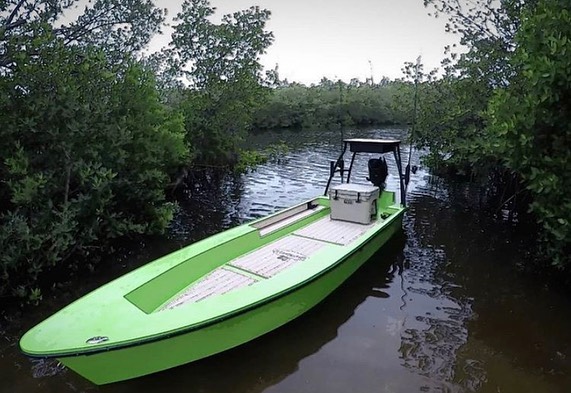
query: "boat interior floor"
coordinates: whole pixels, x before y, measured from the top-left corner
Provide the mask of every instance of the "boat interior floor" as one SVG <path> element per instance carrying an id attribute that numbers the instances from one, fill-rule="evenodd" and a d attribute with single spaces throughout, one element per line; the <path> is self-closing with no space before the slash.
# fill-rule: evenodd
<path id="1" fill-rule="evenodd" d="M 168 310 L 190 302 L 197 302 L 212 296 L 219 295 L 241 288 L 252 285 L 259 281 L 268 279 L 293 266 L 304 261 L 323 247 L 329 245 L 347 246 L 372 227 L 374 223 L 367 225 L 336 220 L 326 216 L 305 227 L 255 250 L 232 260 L 222 266 L 217 268 L 199 280 L 195 282 L 161 307 L 158 311 Z"/>

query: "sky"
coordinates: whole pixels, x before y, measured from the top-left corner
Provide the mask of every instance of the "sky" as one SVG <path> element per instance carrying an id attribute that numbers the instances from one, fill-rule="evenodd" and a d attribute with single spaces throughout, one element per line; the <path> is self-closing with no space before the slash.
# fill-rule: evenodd
<path id="1" fill-rule="evenodd" d="M 217 8 L 217 15 L 227 14 L 255 5 L 271 10 L 272 14 L 266 29 L 274 33 L 275 41 L 260 61 L 269 70 L 278 64 L 280 78 L 307 84 L 318 83 L 323 76 L 333 80 L 341 79 L 348 82 L 352 78 L 358 78 L 363 81 L 372 74 L 376 82 L 383 76 L 398 78 L 403 76 L 401 69 L 405 61 L 414 61 L 421 55 L 426 70 L 438 67 L 443 56 L 444 46 L 457 42 L 458 38 L 444 31 L 445 20 L 429 16 L 422 0 L 211 0 L 211 4 Z M 180 1 L 158 0 L 157 5 L 168 8 L 170 17 L 176 15 L 180 8 Z M 168 42 L 168 37 L 160 37 L 153 42 L 154 47 Z"/>

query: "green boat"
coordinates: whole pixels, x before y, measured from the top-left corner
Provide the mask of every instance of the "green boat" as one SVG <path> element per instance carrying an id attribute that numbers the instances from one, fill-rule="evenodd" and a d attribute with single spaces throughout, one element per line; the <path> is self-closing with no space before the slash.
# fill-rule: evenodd
<path id="1" fill-rule="evenodd" d="M 66 307 L 31 329 L 20 340 L 21 351 L 28 356 L 38 358 L 56 358 L 66 366 L 96 384 L 105 384 L 146 375 L 194 361 L 235 347 L 271 331 L 298 317 L 319 303 L 349 277 L 401 228 L 405 205 L 404 199 L 407 177 L 402 171 L 399 140 L 345 139 L 342 153 L 336 161 L 332 161 L 330 175 L 324 195 L 268 216 L 217 234 L 153 261 L 95 290 Z M 373 186 L 349 183 L 356 153 L 378 153 L 381 158 L 369 160 L 369 177 Z M 396 160 L 400 185 L 400 203 L 396 201 L 396 193 L 379 189 L 386 177 L 385 153 L 393 153 Z M 348 148 L 352 153 L 351 163 L 346 170 L 343 158 Z M 330 188 L 331 181 L 338 172 L 341 176 L 341 184 Z"/>

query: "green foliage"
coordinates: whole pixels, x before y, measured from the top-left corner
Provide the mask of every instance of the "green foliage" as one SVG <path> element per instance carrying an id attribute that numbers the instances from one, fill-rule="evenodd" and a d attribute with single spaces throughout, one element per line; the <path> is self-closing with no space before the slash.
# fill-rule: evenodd
<path id="1" fill-rule="evenodd" d="M 238 161 L 234 169 L 238 173 L 246 172 L 254 168 L 259 165 L 272 161 L 278 161 L 290 150 L 285 142 L 282 141 L 271 145 L 261 150 L 257 150 L 241 149 L 239 152 L 239 156 Z"/>
<path id="2" fill-rule="evenodd" d="M 325 78 L 318 84 L 309 87 L 296 83 L 282 83 L 274 89 L 266 104 L 262 105 L 255 114 L 254 124 L 257 129 L 269 129 L 292 128 L 299 129 L 322 128 L 341 125 L 348 126 L 366 126 L 386 124 L 393 124 L 398 121 L 393 112 L 391 104 L 398 83 L 383 79 L 382 84 L 363 83 L 355 79 L 348 84 L 341 81 L 335 82 Z"/>
<path id="3" fill-rule="evenodd" d="M 211 18 L 215 13 L 215 8 L 210 5 L 208 0 L 185 0 L 182 5 L 182 11 L 176 16 L 172 41 L 169 53 L 184 69 L 178 70 L 187 77 L 192 87 L 199 88 L 206 88 L 227 81 L 235 81 L 246 75 L 260 78 L 262 67 L 257 58 L 273 43 L 273 33 L 265 31 L 266 23 L 270 16 L 270 11 L 254 7 L 222 16 L 220 23 L 213 23 Z"/>
<path id="4" fill-rule="evenodd" d="M 192 147 L 193 161 L 200 165 L 223 165 L 235 163 L 235 153 L 250 127 L 253 111 L 264 97 L 266 93 L 265 89 L 256 81 L 244 75 L 239 80 L 232 82 L 224 82 L 203 90 L 196 90 L 190 89 L 183 92 L 183 99 L 180 105 L 180 109 L 184 115 L 186 130 L 186 140 Z"/>
<path id="5" fill-rule="evenodd" d="M 412 63 L 407 63 L 405 68 L 408 82 L 402 84 L 394 101 L 403 118 L 414 119 L 413 141 L 419 148 L 428 148 L 423 161 L 435 171 L 452 171 L 458 174 L 485 177 L 489 166 L 494 160 L 486 146 L 485 111 L 492 89 L 487 85 L 471 78 L 459 78 L 452 75 L 446 75 L 440 79 L 434 78 L 434 72 L 424 74 L 422 64 L 418 64 L 418 72 L 413 70 Z M 416 110 L 413 100 L 416 94 L 417 98 Z M 411 80 L 417 78 L 416 84 Z"/>
<path id="6" fill-rule="evenodd" d="M 185 118 L 186 140 L 192 147 L 193 160 L 200 165 L 216 165 L 235 164 L 237 160 L 236 154 L 238 146 L 251 126 L 253 112 L 265 99 L 267 92 L 259 58 L 273 41 L 273 35 L 265 30 L 265 25 L 270 15 L 269 11 L 256 7 L 222 16 L 220 23 L 214 23 L 210 17 L 216 12 L 207 0 L 184 1 L 182 8 L 176 19 L 177 23 L 174 27 L 173 40 L 169 49 L 163 53 L 167 56 L 165 72 L 167 76 L 181 77 L 189 83 L 190 87 L 181 91 L 179 104 Z"/>
<path id="7" fill-rule="evenodd" d="M 512 63 L 518 71 L 518 75 L 507 89 L 498 92 L 490 104 L 489 116 L 492 120 L 491 132 L 499 136 L 501 143 L 500 148 L 506 165 L 521 175 L 534 199 L 530 207 L 543 227 L 547 253 L 557 267 L 567 266 L 571 261 L 571 193 L 571 175 L 567 167 L 571 158 L 571 4 L 564 0 L 541 0 L 536 9 L 525 14 L 521 28 L 516 37 L 518 47 Z"/>
<path id="8" fill-rule="evenodd" d="M 538 0 L 424 0 L 425 6 L 433 8 L 434 17 L 445 15 L 449 18 L 445 28 L 447 32 L 459 35 L 461 44 L 467 51 L 456 52 L 457 46 L 446 46 L 445 51 L 449 56 L 442 62 L 448 74 L 470 79 L 493 88 L 506 87 L 515 72 L 512 68 L 510 59 L 517 45 L 515 36 L 521 25 L 521 15 L 524 10 L 533 8 Z"/>
<path id="9" fill-rule="evenodd" d="M 447 166 L 457 172 L 475 175 L 490 190 L 502 189 L 502 206 L 516 199 L 521 194 L 530 196 L 529 208 L 543 228 L 542 237 L 546 256 L 557 267 L 569 266 L 571 235 L 568 218 L 571 214 L 571 178 L 565 168 L 571 156 L 570 102 L 571 36 L 570 3 L 564 0 L 476 0 L 468 5 L 463 1 L 426 0 L 425 4 L 434 6 L 437 15 L 446 14 L 449 18 L 448 30 L 458 34 L 467 51 L 459 55 L 448 48 L 450 57 L 444 61 L 446 74 L 443 79 L 427 83 L 421 90 L 421 106 L 419 110 L 417 140 L 419 146 L 431 148 L 428 162 L 432 167 Z M 514 179 L 522 183 L 513 187 Z"/>
<path id="10" fill-rule="evenodd" d="M 498 149 L 500 142 L 497 135 L 488 131 L 487 107 L 496 90 L 509 86 L 516 72 L 510 60 L 517 45 L 515 35 L 521 24 L 520 13 L 527 7 L 531 7 L 535 0 L 506 0 L 499 2 L 492 0 L 478 0 L 467 2 L 463 0 L 425 0 L 425 5 L 433 8 L 434 16 L 446 15 L 449 19 L 445 30 L 459 35 L 465 50 L 461 53 L 455 52 L 455 46 L 446 48 L 447 58 L 443 60 L 444 76 L 440 78 L 432 78 L 430 74 L 422 76 L 418 90 L 418 107 L 414 140 L 419 148 L 429 148 L 424 162 L 440 172 L 463 175 L 489 185 L 491 177 L 512 184 L 514 174 L 501 164 L 502 154 Z M 405 70 L 409 80 L 413 79 L 410 62 Z M 506 192 L 505 185 L 495 185 L 490 188 L 495 190 L 502 189 L 501 193 Z M 398 96 L 412 96 L 409 88 Z"/>
<path id="11" fill-rule="evenodd" d="M 214 8 L 205 0 L 186 0 L 176 19 L 172 45 L 166 50 L 141 62 L 133 58 L 161 28 L 166 11 L 157 8 L 151 0 L 96 0 L 88 2 L 82 12 L 75 12 L 80 0 L 50 1 L 15 0 L 0 3 L 0 179 L 0 283 L 0 297 L 10 293 L 36 303 L 43 297 L 37 280 L 50 271 L 64 274 L 82 264 L 91 269 L 101 254 L 111 249 L 114 240 L 130 235 L 162 232 L 172 218 L 173 205 L 165 201 L 165 188 L 170 185 L 170 176 L 194 164 L 234 164 L 244 169 L 269 158 L 267 153 L 239 152 L 238 146 L 251 125 L 252 112 L 265 99 L 271 74 L 263 77 L 259 57 L 273 41 L 273 35 L 264 29 L 270 13 L 256 7 L 223 16 L 219 23 L 213 23 Z M 157 78 L 163 90 L 157 90 Z"/>
<path id="12" fill-rule="evenodd" d="M 160 29 L 161 24 L 164 20 L 165 11 L 157 8 L 151 0 L 96 0 L 85 3 L 80 0 L 49 1 L 45 0 L 13 0 L 0 2 L 0 69 L 11 69 L 18 57 L 18 53 L 27 52 L 31 54 L 29 44 L 37 35 L 37 29 L 41 26 L 52 26 L 54 35 L 65 45 L 94 45 L 104 48 L 108 57 L 120 60 L 124 53 L 133 53 L 141 50 Z M 82 14 L 74 11 L 80 6 L 84 8 Z"/>
<path id="13" fill-rule="evenodd" d="M 419 105 L 415 138 L 416 144 L 420 147 L 430 149 L 425 162 L 433 168 L 450 173 L 466 175 L 488 184 L 489 177 L 505 171 L 500 162 L 501 154 L 497 149 L 499 145 L 497 136 L 487 131 L 488 118 L 486 112 L 489 101 L 497 89 L 508 86 L 515 73 L 510 60 L 516 46 L 515 35 L 520 25 L 520 15 L 523 9 L 532 5 L 536 0 L 506 0 L 499 2 L 492 0 L 478 0 L 467 2 L 463 0 L 425 0 L 425 5 L 432 8 L 435 16 L 446 15 L 449 19 L 445 30 L 460 35 L 460 42 L 466 50 L 461 53 L 455 52 L 455 46 L 446 48 L 447 57 L 443 62 L 445 73 L 443 78 L 438 79 L 430 78 L 422 79 L 422 85 L 419 91 Z M 409 65 L 408 78 L 412 79 Z M 510 174 L 505 179 L 512 179 Z"/>
<path id="14" fill-rule="evenodd" d="M 3 181 L 0 185 L 0 247 L 3 251 L 0 261 L 0 294 L 26 292 L 44 270 L 59 266 L 72 255 L 89 255 L 95 249 L 104 250 L 111 240 L 128 234 L 161 232 L 170 220 L 173 210 L 164 200 L 164 190 L 169 181 L 168 174 L 185 160 L 187 149 L 184 143 L 183 120 L 180 114 L 168 112 L 159 102 L 153 76 L 131 59 L 112 65 L 102 51 L 88 47 L 66 46 L 64 41 L 55 37 L 47 30 L 38 33 L 29 45 L 29 51 L 20 53 L 10 72 L 0 79 L 0 121 L 3 126 L 0 132 L 0 174 Z M 30 300 L 39 299 L 39 292 L 30 291 Z"/>

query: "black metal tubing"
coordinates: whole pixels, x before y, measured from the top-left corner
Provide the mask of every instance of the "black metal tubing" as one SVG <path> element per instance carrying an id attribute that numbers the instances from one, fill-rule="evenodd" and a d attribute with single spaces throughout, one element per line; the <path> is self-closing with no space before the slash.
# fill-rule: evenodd
<path id="1" fill-rule="evenodd" d="M 345 153 L 346 152 L 348 143 L 344 141 L 344 147 L 331 172 L 324 192 L 324 196 L 327 196 L 327 194 L 331 181 L 334 176 L 336 172 L 336 170 L 339 165 L 341 160 L 342 160 Z"/>
<path id="2" fill-rule="evenodd" d="M 355 161 L 356 152 L 353 152 L 353 154 L 351 160 L 350 166 L 348 172 L 347 183 L 350 183 L 351 172 L 353 167 L 354 159 Z"/>
<path id="3" fill-rule="evenodd" d="M 404 187 L 404 176 L 402 170 L 400 147 L 396 146 L 393 151 L 398 171 L 399 175 L 399 179 L 401 194 L 401 202 L 403 206 L 406 206 L 405 185 Z"/>

